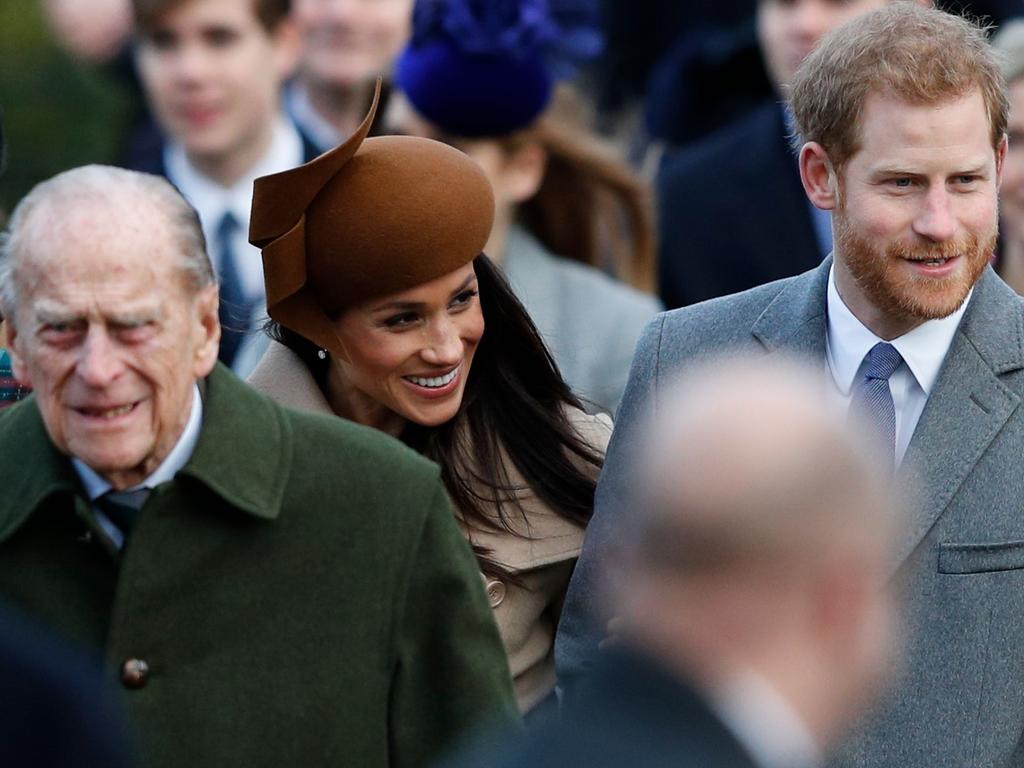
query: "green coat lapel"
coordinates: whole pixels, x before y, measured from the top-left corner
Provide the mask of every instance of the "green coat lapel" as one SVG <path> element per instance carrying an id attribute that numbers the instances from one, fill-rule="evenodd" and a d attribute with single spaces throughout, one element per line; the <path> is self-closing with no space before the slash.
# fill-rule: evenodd
<path id="1" fill-rule="evenodd" d="M 0 498 L 0 542 L 4 541 L 23 525 L 30 515 L 48 499 L 57 494 L 73 495 L 80 489 L 79 481 L 67 457 L 55 448 L 47 432 L 33 395 L 5 411 L 0 421 L 0 442 L 21 447 L 17 459 L 0 462 L 0 486 L 4 491 Z"/>
<path id="2" fill-rule="evenodd" d="M 278 516 L 290 472 L 294 448 L 292 430 L 283 413 L 267 399 L 240 381 L 222 365 L 218 364 L 207 380 L 202 431 L 193 456 L 179 474 L 197 480 L 237 509 L 257 517 L 270 520 Z M 239 430 L 239 424 L 244 424 L 244 430 Z"/>
<path id="3" fill-rule="evenodd" d="M 234 508 L 260 518 L 270 520 L 278 516 L 289 475 L 294 447 L 291 428 L 281 412 L 268 400 L 241 382 L 219 363 L 206 381 L 203 426 L 195 452 L 178 476 L 197 480 Z M 6 540 L 51 496 L 61 493 L 72 495 L 80 493 L 80 484 L 68 457 L 57 450 L 50 439 L 38 409 L 35 396 L 5 410 L 0 420 L 0 441 L 21 446 L 19 461 L 8 461 L 0 465 L 0 487 L 5 488 L 0 500 L 0 542 Z M 238 429 L 239 423 L 245 425 L 243 432 Z"/>

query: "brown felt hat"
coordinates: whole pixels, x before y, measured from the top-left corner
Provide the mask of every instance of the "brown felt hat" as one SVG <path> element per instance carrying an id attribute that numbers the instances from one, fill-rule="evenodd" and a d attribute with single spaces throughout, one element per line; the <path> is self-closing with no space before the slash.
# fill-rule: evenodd
<path id="1" fill-rule="evenodd" d="M 340 146 L 297 168 L 255 180 L 249 241 L 262 249 L 268 311 L 271 318 L 343 359 L 347 356 L 332 323 L 344 310 L 368 300 L 403 291 L 452 272 L 480 255 L 490 234 L 494 213 L 494 196 L 484 172 L 463 153 L 437 141 L 407 136 L 366 137 L 377 109 L 380 81 L 369 114 L 354 135 Z"/>

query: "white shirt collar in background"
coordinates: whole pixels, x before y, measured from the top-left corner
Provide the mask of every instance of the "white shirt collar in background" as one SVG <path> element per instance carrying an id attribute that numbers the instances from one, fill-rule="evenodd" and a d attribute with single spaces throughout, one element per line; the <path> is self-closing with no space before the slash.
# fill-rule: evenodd
<path id="1" fill-rule="evenodd" d="M 803 720 L 784 697 L 765 679 L 751 670 L 745 670 L 734 675 L 711 693 L 711 706 L 720 719 L 761 768 L 811 768 L 822 763 L 821 749 Z"/>

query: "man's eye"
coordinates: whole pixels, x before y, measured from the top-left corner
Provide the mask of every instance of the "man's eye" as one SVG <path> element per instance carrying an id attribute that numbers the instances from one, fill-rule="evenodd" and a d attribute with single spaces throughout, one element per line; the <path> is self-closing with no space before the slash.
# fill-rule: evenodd
<path id="1" fill-rule="evenodd" d="M 235 31 L 227 28 L 215 28 L 207 31 L 205 37 L 208 43 L 214 47 L 227 47 L 233 44 L 239 37 Z"/>
<path id="2" fill-rule="evenodd" d="M 905 177 L 900 177 L 892 179 L 892 184 L 898 188 L 909 188 L 913 182 L 911 178 Z"/>
<path id="3" fill-rule="evenodd" d="M 64 341 L 73 337 L 81 330 L 81 324 L 71 321 L 66 322 L 54 322 L 44 324 L 41 328 L 41 335 L 45 340 L 54 341 Z"/>
<path id="4" fill-rule="evenodd" d="M 142 321 L 118 324 L 113 327 L 113 331 L 120 337 L 126 340 L 131 341 L 141 340 L 148 337 L 155 326 L 153 321 Z"/>
<path id="5" fill-rule="evenodd" d="M 169 50 L 175 46 L 177 41 L 175 35 L 167 30 L 155 30 L 149 35 L 148 40 L 149 44 L 157 50 L 164 51 Z"/>

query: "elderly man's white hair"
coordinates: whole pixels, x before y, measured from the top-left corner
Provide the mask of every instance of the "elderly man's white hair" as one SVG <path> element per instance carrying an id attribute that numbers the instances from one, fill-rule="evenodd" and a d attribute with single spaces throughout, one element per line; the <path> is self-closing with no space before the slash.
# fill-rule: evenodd
<path id="1" fill-rule="evenodd" d="M 34 236 L 40 232 L 35 226 L 37 215 L 49 217 L 42 223 L 50 232 L 60 226 L 62 210 L 85 203 L 99 207 L 105 206 L 119 216 L 118 226 L 126 228 L 143 227 L 154 220 L 141 216 L 144 211 L 164 216 L 182 258 L 181 266 L 191 288 L 196 291 L 215 282 L 216 278 L 206 251 L 205 241 L 197 214 L 172 185 L 161 177 L 109 166 L 89 165 L 67 171 L 37 185 L 17 204 L 4 233 L 0 235 L 0 307 L 7 316 L 15 314 L 19 303 L 19 265 L 32 256 Z"/>

